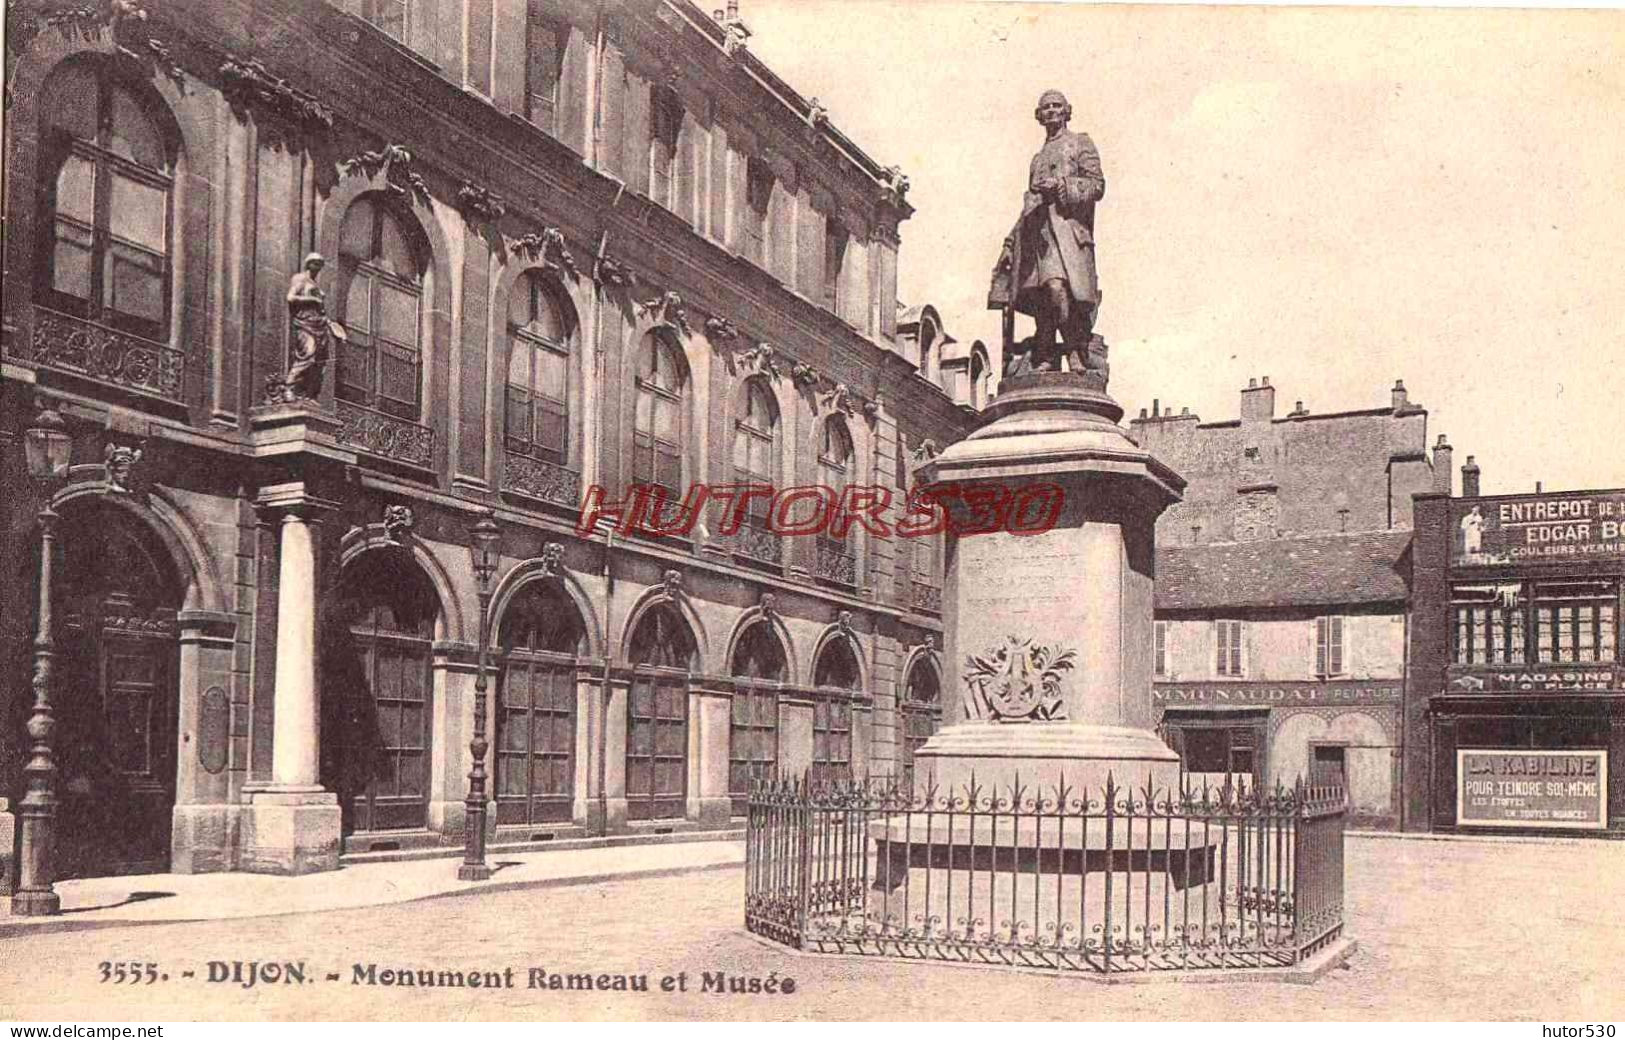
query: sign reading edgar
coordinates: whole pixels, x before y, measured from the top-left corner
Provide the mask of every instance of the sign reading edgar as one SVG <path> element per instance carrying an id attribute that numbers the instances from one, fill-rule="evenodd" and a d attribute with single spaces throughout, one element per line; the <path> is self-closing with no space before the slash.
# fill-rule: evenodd
<path id="1" fill-rule="evenodd" d="M 1602 750 L 1578 751 L 1459 749 L 1457 753 L 1457 826 L 1467 827 L 1567 829 L 1605 829 L 1607 825 L 1607 752 Z"/>
<path id="2" fill-rule="evenodd" d="M 1612 491 L 1462 500 L 1452 505 L 1451 518 L 1454 529 L 1453 562 L 1458 566 L 1557 562 L 1625 558 L 1625 492 Z"/>

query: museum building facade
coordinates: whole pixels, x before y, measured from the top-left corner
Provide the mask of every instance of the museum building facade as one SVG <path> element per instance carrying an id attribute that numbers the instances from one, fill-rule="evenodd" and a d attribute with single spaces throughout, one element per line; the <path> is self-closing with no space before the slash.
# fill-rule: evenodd
<path id="1" fill-rule="evenodd" d="M 738 10 L 709 13 L 689 2 L 154 0 L 56 13 L 28 0 L 8 9 L 3 345 L 4 592 L 0 647 L 0 856 L 12 854 L 19 800 L 45 760 L 54 763 L 58 876 L 160 871 L 301 871 L 335 867 L 339 855 L 462 842 L 481 612 L 490 599 L 489 815 L 498 843 L 732 828 L 752 777 L 780 773 L 818 778 L 895 772 L 941 720 L 941 545 L 872 535 L 779 537 L 756 511 L 731 535 L 716 508 L 681 536 L 576 530 L 587 488 L 618 502 L 634 482 L 682 493 L 697 484 L 880 485 L 902 498 L 914 456 L 963 437 L 975 411 L 943 390 L 929 342 L 898 338 L 897 258 L 907 179 L 873 159 L 753 56 Z M 50 507 L 55 663 L 46 710 L 30 690 L 45 507 Z M 32 479 L 22 449 L 43 410 L 61 417 L 75 463 L 56 480 Z M 502 537 L 490 586 L 476 581 L 468 532 L 488 509 Z"/>
<path id="2" fill-rule="evenodd" d="M 1423 494 L 1415 502 L 1413 633 L 1407 676 L 1407 829 L 1484 833 L 1527 833 L 1625 836 L 1625 672 L 1621 666 L 1621 587 L 1625 580 L 1625 489 L 1480 496 L 1477 465 L 1464 467 L 1463 495 Z"/>
<path id="3" fill-rule="evenodd" d="M 1275 389 L 1266 376 L 1242 390 L 1239 419 L 1205 424 L 1187 410 L 1176 414 L 1157 403 L 1130 424 L 1139 443 L 1188 480 L 1185 496 L 1158 519 L 1153 700 L 1161 735 L 1181 757 L 1185 782 L 1193 787 L 1311 782 L 1345 786 L 1357 825 L 1392 829 L 1400 825 L 1401 756 L 1413 493 L 1449 487 L 1452 450 L 1441 436 L 1429 451 L 1426 411 L 1397 383 L 1385 408 L 1313 414 L 1300 403 L 1285 416 L 1276 416 Z"/>

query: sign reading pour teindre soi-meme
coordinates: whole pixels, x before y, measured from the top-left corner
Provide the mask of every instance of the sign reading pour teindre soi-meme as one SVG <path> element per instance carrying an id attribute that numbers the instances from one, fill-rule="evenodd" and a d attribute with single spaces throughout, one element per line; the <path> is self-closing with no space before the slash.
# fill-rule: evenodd
<path id="1" fill-rule="evenodd" d="M 1459 749 L 1458 754 L 1458 827 L 1481 827 L 1565 829 L 1603 829 L 1607 823 L 1607 752 L 1602 750 L 1523 750 Z"/>

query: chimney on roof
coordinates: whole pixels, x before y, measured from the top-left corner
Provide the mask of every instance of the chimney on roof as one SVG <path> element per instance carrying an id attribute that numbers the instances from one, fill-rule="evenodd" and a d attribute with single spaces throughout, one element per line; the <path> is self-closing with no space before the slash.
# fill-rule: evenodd
<path id="1" fill-rule="evenodd" d="M 739 17 L 739 5 L 738 0 L 727 0 L 726 9 L 726 15 L 731 20 L 737 20 Z"/>
<path id="2" fill-rule="evenodd" d="M 1154 399 L 1151 411 L 1151 417 L 1156 418 L 1160 416 L 1160 403 L 1159 399 Z"/>
<path id="3" fill-rule="evenodd" d="M 1275 390 L 1270 385 L 1269 379 L 1266 375 L 1262 380 L 1250 379 L 1248 387 L 1241 392 L 1241 420 L 1246 421 L 1270 421 L 1274 415 L 1274 402 Z"/>
<path id="4" fill-rule="evenodd" d="M 1543 492 L 1543 482 L 1537 481 L 1535 485 L 1535 493 L 1539 494 Z"/>
<path id="5" fill-rule="evenodd" d="M 1434 490 L 1450 496 L 1453 492 L 1453 448 L 1448 442 L 1446 435 L 1441 433 L 1438 437 L 1433 450 L 1433 468 Z"/>
<path id="6" fill-rule="evenodd" d="M 1461 493 L 1463 497 L 1479 497 L 1481 493 L 1480 488 L 1480 468 L 1476 463 L 1474 456 L 1469 455 L 1461 469 Z"/>
<path id="7" fill-rule="evenodd" d="M 1397 413 L 1405 410 L 1409 406 L 1408 393 L 1402 380 L 1396 380 L 1391 392 L 1392 396 L 1392 410 Z"/>

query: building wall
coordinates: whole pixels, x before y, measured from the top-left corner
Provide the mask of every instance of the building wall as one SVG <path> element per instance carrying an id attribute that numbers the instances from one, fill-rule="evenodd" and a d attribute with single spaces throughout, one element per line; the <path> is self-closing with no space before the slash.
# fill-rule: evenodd
<path id="1" fill-rule="evenodd" d="M 1317 618 L 1296 616 L 1284 617 L 1240 611 L 1235 615 L 1244 621 L 1242 644 L 1244 674 L 1237 678 L 1249 680 L 1300 680 L 1317 678 Z M 1383 612 L 1320 614 L 1343 619 L 1343 667 L 1336 677 L 1359 679 L 1400 677 L 1404 669 L 1404 612 L 1397 607 Z M 1217 672 L 1217 619 L 1172 617 L 1157 622 L 1165 627 L 1168 668 L 1162 678 L 1170 681 L 1191 680 L 1225 681 Z"/>
<path id="2" fill-rule="evenodd" d="M 1435 478 L 1428 452 L 1425 409 L 1411 402 L 1402 388 L 1392 391 L 1390 407 L 1363 411 L 1317 414 L 1297 409 L 1281 418 L 1275 415 L 1275 389 L 1266 382 L 1243 390 L 1240 419 L 1209 423 L 1192 414 L 1158 410 L 1130 422 L 1137 441 L 1189 481 L 1184 498 L 1160 517 L 1157 534 L 1162 545 L 1184 545 L 1263 540 L 1300 535 L 1409 528 L 1411 494 L 1429 489 Z"/>
<path id="3" fill-rule="evenodd" d="M 899 224 L 913 211 L 889 174 L 746 51 L 725 48 L 726 29 L 689 2 L 627 5 L 495 3 L 489 77 L 465 31 L 484 17 L 482 4 L 413 2 L 397 38 L 361 18 L 362 4 L 175 2 L 139 22 L 92 21 L 70 33 L 23 5 L 6 124 L 4 368 L 8 492 L 7 557 L 29 569 L 38 499 L 14 458 L 36 394 L 60 410 L 76 438 L 76 468 L 58 497 L 67 517 L 103 500 L 166 546 L 182 585 L 178 719 L 192 727 L 220 685 L 229 706 L 221 771 L 180 771 L 173 866 L 204 871 L 243 865 L 239 815 L 246 787 L 273 774 L 278 698 L 278 607 L 288 548 L 283 488 L 297 487 L 318 546 L 310 595 L 325 611 L 348 569 L 383 552 L 434 587 L 428 836 L 398 840 L 456 840 L 468 767 L 479 603 L 465 545 L 476 511 L 491 508 L 506 537 L 498 581 L 543 576 L 552 543 L 588 635 L 580 664 L 575 828 L 623 827 L 610 805 L 627 736 L 624 666 L 629 626 L 652 601 L 679 603 L 701 651 L 691 669 L 689 826 L 726 824 L 730 645 L 771 594 L 791 672 L 783 681 L 788 717 L 780 763 L 811 761 L 814 662 L 832 639 L 854 645 L 863 668 L 852 692 L 852 772 L 893 768 L 902 662 L 940 630 L 940 574 L 909 567 L 885 538 L 856 533 L 850 574 L 819 554 L 814 538 L 787 539 L 778 561 L 759 559 L 722 536 L 715 510 L 686 538 L 580 536 L 575 531 L 582 490 L 597 483 L 617 503 L 629 488 L 642 338 L 653 332 L 679 352 L 688 373 L 682 423 L 683 482 L 728 482 L 745 381 L 763 379 L 779 406 L 777 484 L 818 483 L 823 425 L 844 422 L 854 444 L 847 482 L 879 484 L 899 497 L 902 446 L 955 441 L 973 418 L 920 377 L 893 344 Z M 124 62 L 116 74 L 164 136 L 170 169 L 167 318 L 153 340 L 45 306 L 41 260 L 54 226 L 38 200 L 57 173 L 43 121 L 54 76 L 78 63 L 104 69 L 132 34 L 150 34 L 176 64 Z M 283 294 L 308 251 L 324 254 L 328 317 L 346 321 L 342 226 L 362 202 L 385 208 L 405 233 L 417 272 L 420 408 L 401 416 L 341 398 L 334 358 L 316 400 L 289 410 L 266 407 L 266 389 L 286 372 L 293 335 Z M 535 275 L 569 314 L 567 452 L 558 464 L 513 451 L 505 440 L 511 303 Z M 526 95 L 526 6 L 555 19 L 561 50 L 555 124 L 537 126 Z M 19 795 L 29 672 L 22 637 L 5 643 L 0 796 Z M 773 172 L 765 254 L 747 236 L 746 172 L 754 163 Z M 651 140 L 662 104 L 678 110 L 668 192 L 651 199 Z M 850 236 L 833 311 L 824 293 L 824 233 L 833 220 Z M 100 461 L 111 446 L 142 449 L 131 489 L 117 485 Z M 29 623 L 26 581 L 7 584 L 5 617 Z"/>

